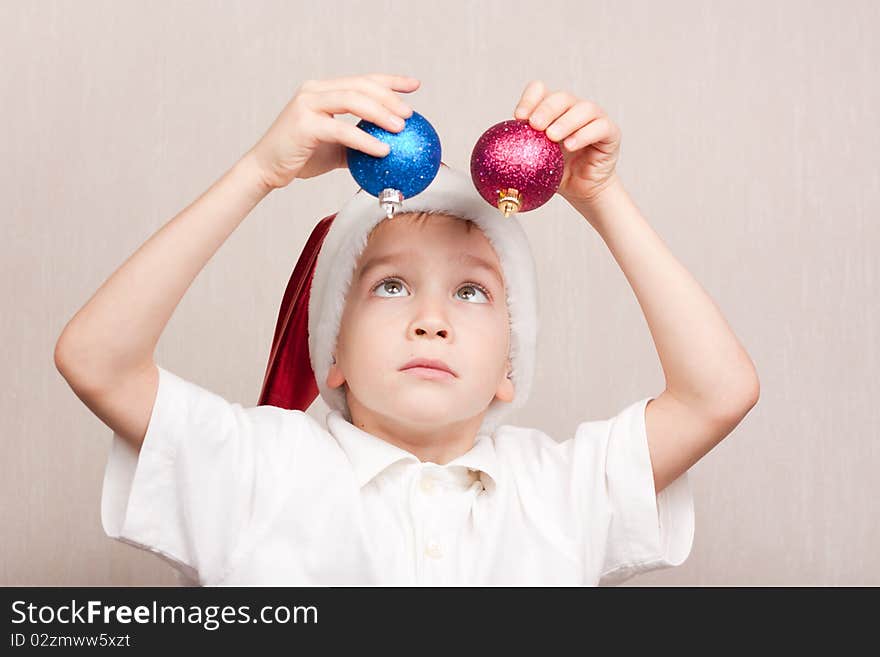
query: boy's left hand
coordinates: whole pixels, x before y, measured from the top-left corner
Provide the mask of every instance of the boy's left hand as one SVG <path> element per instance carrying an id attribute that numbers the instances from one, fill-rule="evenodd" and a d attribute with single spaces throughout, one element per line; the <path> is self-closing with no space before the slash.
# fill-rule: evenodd
<path id="1" fill-rule="evenodd" d="M 561 183 L 557 193 L 570 202 L 589 202 L 595 200 L 610 182 L 614 174 L 621 144 L 621 131 L 599 106 L 591 101 L 580 99 L 567 92 L 561 91 L 549 93 L 541 80 L 535 80 L 527 85 L 514 113 L 516 119 L 527 119 L 534 129 L 543 131 L 550 140 L 559 143 L 565 160 L 565 167 Z"/>

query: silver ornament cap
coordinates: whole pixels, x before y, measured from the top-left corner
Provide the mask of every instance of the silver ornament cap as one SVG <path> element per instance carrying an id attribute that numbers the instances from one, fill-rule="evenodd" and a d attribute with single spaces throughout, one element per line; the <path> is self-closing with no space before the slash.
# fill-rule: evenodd
<path id="1" fill-rule="evenodd" d="M 378 197 L 380 206 L 384 208 L 388 219 L 392 218 L 403 202 L 404 197 L 401 191 L 393 188 L 384 188 Z"/>

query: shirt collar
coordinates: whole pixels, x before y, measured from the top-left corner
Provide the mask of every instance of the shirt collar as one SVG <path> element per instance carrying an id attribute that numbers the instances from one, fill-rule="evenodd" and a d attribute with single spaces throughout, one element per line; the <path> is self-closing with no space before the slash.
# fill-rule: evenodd
<path id="1" fill-rule="evenodd" d="M 415 463 L 420 462 L 416 455 L 362 430 L 346 420 L 338 410 L 331 410 L 327 416 L 327 426 L 329 431 L 338 442 L 352 465 L 359 487 L 366 485 L 377 475 L 391 465 L 404 459 Z M 499 471 L 498 461 L 492 438 L 487 434 L 477 434 L 473 447 L 467 453 L 463 454 L 441 467 L 462 466 L 478 472 L 484 487 L 493 489 L 497 486 Z"/>

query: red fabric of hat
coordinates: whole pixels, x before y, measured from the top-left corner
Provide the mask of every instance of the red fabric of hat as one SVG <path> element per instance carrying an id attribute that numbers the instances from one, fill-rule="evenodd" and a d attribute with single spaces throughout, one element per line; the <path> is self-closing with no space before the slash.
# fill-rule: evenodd
<path id="1" fill-rule="evenodd" d="M 337 213 L 322 219 L 314 228 L 291 275 L 281 303 L 266 371 L 258 404 L 305 411 L 319 394 L 318 388 L 310 359 L 308 340 L 308 309 L 312 281 L 318 256 L 325 237 Z"/>

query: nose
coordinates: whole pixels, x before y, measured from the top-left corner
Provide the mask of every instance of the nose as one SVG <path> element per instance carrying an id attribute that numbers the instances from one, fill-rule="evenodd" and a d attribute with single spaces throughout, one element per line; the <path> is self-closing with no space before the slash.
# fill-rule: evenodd
<path id="1" fill-rule="evenodd" d="M 446 323 L 438 320 L 429 319 L 413 323 L 413 335 L 417 337 L 426 335 L 432 337 L 436 335 L 442 338 L 447 338 L 449 334 L 449 329 Z"/>
<path id="2" fill-rule="evenodd" d="M 421 305 L 409 328 L 409 333 L 411 337 L 415 338 L 428 336 L 430 338 L 439 337 L 445 339 L 449 339 L 452 333 L 450 324 L 441 310 L 440 304 L 436 303 L 428 303 Z"/>

